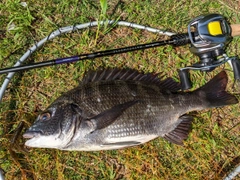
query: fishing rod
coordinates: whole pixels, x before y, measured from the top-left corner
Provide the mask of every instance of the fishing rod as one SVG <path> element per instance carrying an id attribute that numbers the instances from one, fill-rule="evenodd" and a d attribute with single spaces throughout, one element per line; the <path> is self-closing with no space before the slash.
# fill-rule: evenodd
<path id="1" fill-rule="evenodd" d="M 228 57 L 225 52 L 225 48 L 227 44 L 232 40 L 232 36 L 240 35 L 240 29 L 238 25 L 230 26 L 227 21 L 224 17 L 218 14 L 210 14 L 205 16 L 200 16 L 194 19 L 189 23 L 188 28 L 188 33 L 182 34 L 176 34 L 171 36 L 169 40 L 160 41 L 132 46 L 109 50 L 94 52 L 95 53 L 84 54 L 68 57 L 55 59 L 42 62 L 35 63 L 18 66 L 13 67 L 9 68 L 0 69 L 0 74 L 14 72 L 55 65 L 74 62 L 79 61 L 117 54 L 140 50 L 156 47 L 168 45 L 179 46 L 190 44 L 190 51 L 199 57 L 200 61 L 196 63 L 191 66 L 187 66 L 178 70 L 181 84 L 183 90 L 190 89 L 191 87 L 191 83 L 189 75 L 189 70 L 213 71 L 217 66 L 226 63 L 224 62 L 229 62 L 232 68 L 233 68 L 234 76 L 236 80 L 240 79 L 240 64 L 239 60 L 237 56 L 233 57 Z"/>
<path id="2" fill-rule="evenodd" d="M 8 68 L 0 69 L 0 74 L 4 74 L 5 73 L 21 71 L 26 70 L 43 67 L 46 66 L 50 66 L 67 63 L 71 63 L 74 62 L 88 59 L 92 59 L 100 57 L 113 55 L 123 53 L 140 50 L 167 45 L 172 45 L 177 46 L 184 45 L 190 43 L 190 40 L 188 34 L 181 34 L 177 35 L 173 35 L 169 40 L 160 41 L 144 44 L 115 49 L 108 50 L 95 52 L 94 53 L 84 54 L 68 57 L 60 58 L 46 61 L 42 62 L 34 63 L 20 66 Z"/>

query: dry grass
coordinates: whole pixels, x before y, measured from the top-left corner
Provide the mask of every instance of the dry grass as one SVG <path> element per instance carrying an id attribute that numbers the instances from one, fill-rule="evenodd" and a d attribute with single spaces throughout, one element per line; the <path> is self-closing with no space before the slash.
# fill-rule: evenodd
<path id="1" fill-rule="evenodd" d="M 187 46 L 175 48 L 168 46 L 124 54 L 71 64 L 32 70 L 16 74 L 9 87 L 0 106 L 1 110 L 0 119 L 0 166 L 6 173 L 6 179 L 124 179 L 220 179 L 240 163 L 240 133 L 239 104 L 222 108 L 197 112 L 193 125 L 193 129 L 183 147 L 171 144 L 159 138 L 140 146 L 120 150 L 93 152 L 70 152 L 48 149 L 31 149 L 26 152 L 23 146 L 25 140 L 21 137 L 22 131 L 14 143 L 12 140 L 17 131 L 19 122 L 24 122 L 23 131 L 32 124 L 39 111 L 44 109 L 62 93 L 76 86 L 82 77 L 84 71 L 91 69 L 96 69 L 101 66 L 108 67 L 128 67 L 147 72 L 162 72 L 166 75 L 178 79 L 177 69 L 186 65 L 190 65 L 198 60 L 195 56 L 190 53 Z M 101 11 L 98 1 L 55 0 L 50 2 L 45 0 L 39 1 L 26 1 L 29 7 L 25 8 L 17 0 L 11 1 L 4 0 L 0 7 L 0 68 L 12 66 L 21 55 L 36 41 L 40 40 L 59 27 L 87 22 L 98 19 Z M 236 1 L 209 1 L 201 0 L 187 1 L 183 0 L 159 1 L 113 1 L 109 2 L 108 16 L 112 19 L 120 18 L 127 21 L 178 32 L 186 32 L 186 28 L 189 21 L 200 14 L 213 13 L 220 13 L 228 18 L 231 23 L 239 23 L 239 11 L 233 11 Z M 44 61 L 44 60 L 101 50 L 127 46 L 159 40 L 165 37 L 147 32 L 124 27 L 117 27 L 107 34 L 99 34 L 96 45 L 96 28 L 66 34 L 49 42 L 29 58 L 27 63 Z M 223 66 L 210 73 L 193 72 L 192 77 L 194 84 L 194 88 L 201 86 L 223 68 Z M 228 48 L 229 55 L 239 55 L 239 38 L 235 38 Z M 228 90 L 235 93 L 239 96 L 239 88 L 234 90 L 230 87 L 233 83 L 233 73 L 228 71 L 230 81 Z M 7 30 L 14 25 L 16 29 Z M 0 78 L 2 82 L 4 78 L 2 74 Z"/>

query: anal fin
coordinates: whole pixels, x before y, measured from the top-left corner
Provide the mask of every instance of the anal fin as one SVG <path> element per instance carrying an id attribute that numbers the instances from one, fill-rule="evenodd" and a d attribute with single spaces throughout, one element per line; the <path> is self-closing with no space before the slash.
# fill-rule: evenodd
<path id="1" fill-rule="evenodd" d="M 172 131 L 166 134 L 165 134 L 163 138 L 175 144 L 179 145 L 183 145 L 183 140 L 187 139 L 189 133 L 191 128 L 193 117 L 192 117 L 188 115 L 184 115 L 180 117 L 179 116 L 179 121 L 181 121 L 179 125 Z"/>

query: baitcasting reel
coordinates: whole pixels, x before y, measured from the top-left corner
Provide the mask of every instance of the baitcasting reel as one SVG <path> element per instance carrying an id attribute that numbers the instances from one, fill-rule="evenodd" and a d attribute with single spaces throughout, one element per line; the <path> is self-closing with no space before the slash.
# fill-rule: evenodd
<path id="1" fill-rule="evenodd" d="M 189 70 L 193 70 L 210 71 L 214 70 L 217 66 L 221 65 L 228 61 L 233 69 L 235 81 L 236 80 L 240 79 L 240 63 L 238 57 L 228 57 L 225 52 L 226 45 L 230 42 L 232 38 L 231 33 L 231 28 L 224 17 L 218 14 L 211 14 L 204 16 L 200 16 L 191 21 L 188 26 L 188 33 L 191 45 L 190 50 L 191 52 L 199 57 L 199 62 L 190 66 L 185 67 L 180 69 L 179 72 L 182 88 L 184 90 L 191 88 L 191 83 L 189 75 Z M 195 29 L 193 34 L 192 29 Z"/>

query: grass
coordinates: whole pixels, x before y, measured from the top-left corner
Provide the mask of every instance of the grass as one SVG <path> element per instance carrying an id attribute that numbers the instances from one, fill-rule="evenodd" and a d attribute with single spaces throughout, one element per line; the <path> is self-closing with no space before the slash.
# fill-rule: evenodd
<path id="1" fill-rule="evenodd" d="M 190 53 L 187 46 L 175 48 L 168 46 L 124 54 L 71 64 L 32 70 L 16 74 L 10 84 L 0 105 L 0 166 L 6 173 L 6 179 L 120 179 L 221 179 L 235 167 L 240 164 L 239 105 L 231 106 L 198 112 L 193 124 L 193 129 L 183 147 L 171 144 L 159 138 L 140 146 L 120 150 L 93 152 L 70 152 L 48 149 L 31 149 L 27 152 L 23 150 L 24 139 L 21 132 L 16 141 L 12 143 L 12 139 L 17 130 L 18 124 L 23 121 L 24 125 L 23 131 L 33 123 L 39 111 L 44 109 L 62 93 L 76 86 L 81 79 L 84 71 L 91 69 L 96 69 L 101 66 L 108 67 L 128 67 L 147 72 L 162 72 L 167 76 L 178 79 L 177 69 L 198 61 L 196 57 Z M 107 5 L 99 1 L 56 0 L 52 1 L 43 0 L 37 2 L 32 0 L 26 1 L 27 7 L 22 6 L 19 0 L 3 1 L 0 5 L 0 68 L 12 66 L 34 42 L 38 41 L 59 27 L 83 23 L 100 19 L 120 19 L 161 29 L 165 29 L 175 32 L 186 32 L 187 25 L 191 19 L 199 15 L 209 13 L 220 13 L 228 18 L 230 23 L 240 23 L 239 5 L 233 0 L 221 0 L 213 1 L 199 0 L 187 1 L 183 0 L 155 1 L 109 1 Z M 97 28 L 83 30 L 64 35 L 48 42 L 28 59 L 26 63 L 37 62 L 55 58 L 102 50 L 127 46 L 159 40 L 166 37 L 147 32 L 125 27 L 117 27 L 104 35 L 101 26 L 99 32 Z M 192 72 L 192 78 L 194 83 L 193 88 L 201 86 L 223 68 L 223 66 L 210 73 Z M 229 55 L 239 55 L 239 38 L 234 38 L 227 50 Z M 233 79 L 233 73 L 228 71 L 229 79 L 229 85 L 228 90 L 239 95 L 239 89 L 232 89 Z M 1 75 L 0 80 L 4 81 L 4 75 Z M 226 69 L 230 68 L 226 64 Z"/>

